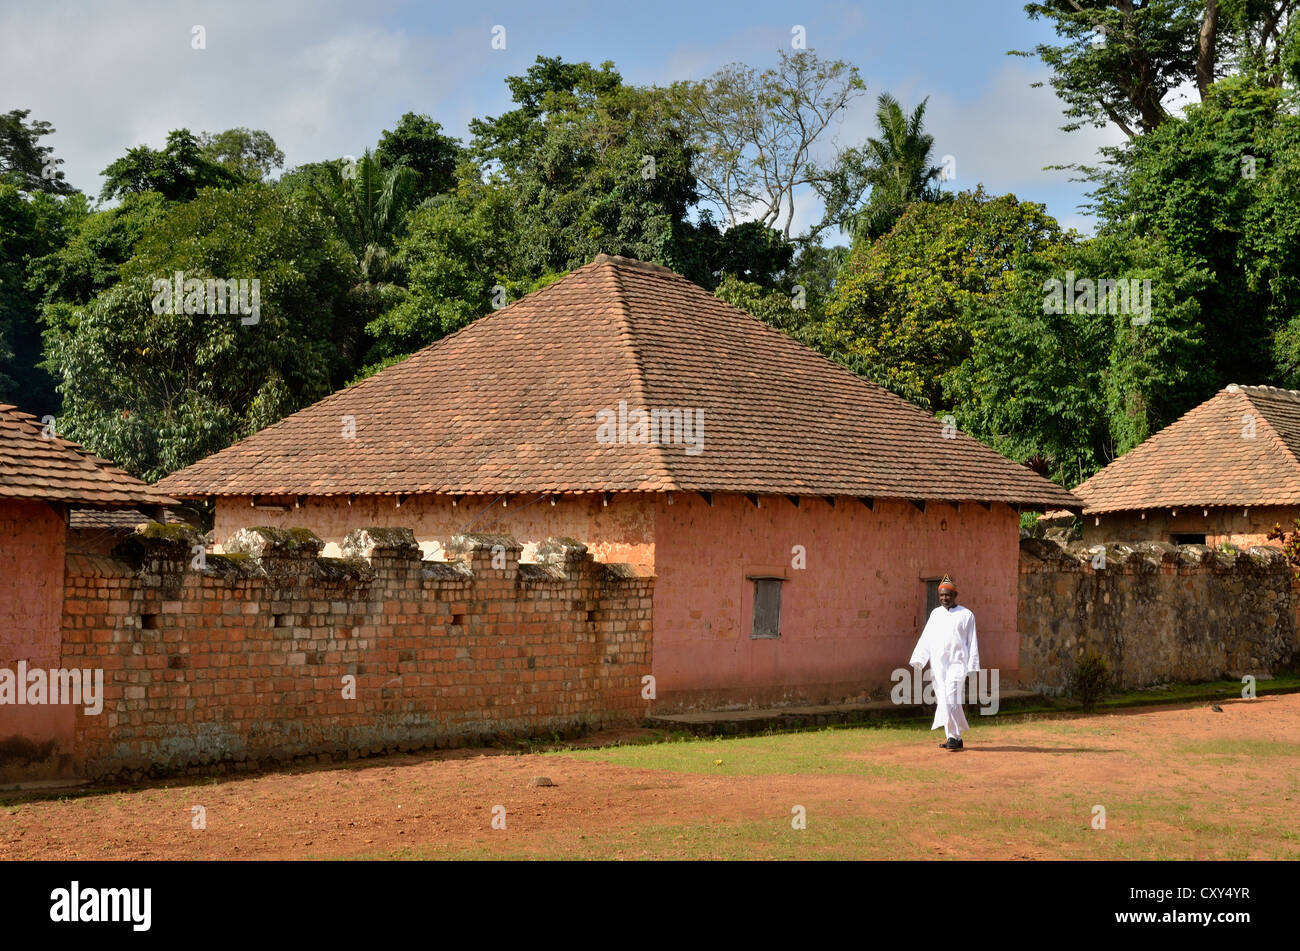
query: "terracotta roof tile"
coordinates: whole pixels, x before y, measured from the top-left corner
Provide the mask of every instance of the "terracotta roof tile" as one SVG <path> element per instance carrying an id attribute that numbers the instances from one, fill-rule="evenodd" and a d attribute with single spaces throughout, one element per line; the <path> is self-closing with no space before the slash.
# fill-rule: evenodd
<path id="1" fill-rule="evenodd" d="M 602 254 L 568 276 L 448 336 L 399 363 L 161 481 L 158 486 L 177 496 L 438 493 L 650 492 L 676 490 L 987 501 L 1078 508 L 1071 494 L 962 433 L 944 439 L 940 421 L 662 267 Z M 597 438 L 598 411 L 618 412 L 620 400 L 633 410 L 702 411 L 702 452 L 688 453 L 686 444 L 601 443 Z M 355 438 L 343 438 L 347 416 L 355 420 Z"/>
<path id="2" fill-rule="evenodd" d="M 77 530 L 132 531 L 139 524 L 160 521 L 164 524 L 187 524 L 183 519 L 171 512 L 165 512 L 160 520 L 134 509 L 72 509 L 69 514 L 68 526 L 72 529 Z"/>
<path id="3" fill-rule="evenodd" d="M 1300 392 L 1265 386 L 1239 386 L 1233 383 L 1094 475 L 1073 490 L 1086 502 L 1086 513 L 1182 507 L 1300 505 Z"/>
<path id="4" fill-rule="evenodd" d="M 150 505 L 175 504 L 175 500 L 74 443 L 57 436 L 46 438 L 44 426 L 30 414 L 19 412 L 12 405 L 0 404 L 0 498 L 49 501 L 87 507 L 117 508 L 143 504 Z"/>

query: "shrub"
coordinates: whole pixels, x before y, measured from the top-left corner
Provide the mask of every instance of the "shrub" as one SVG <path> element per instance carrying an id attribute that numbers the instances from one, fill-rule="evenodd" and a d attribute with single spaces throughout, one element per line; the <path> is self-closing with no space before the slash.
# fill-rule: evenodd
<path id="1" fill-rule="evenodd" d="M 1070 676 L 1069 685 L 1070 694 L 1082 703 L 1085 712 L 1091 712 L 1111 684 L 1111 669 L 1106 657 L 1094 648 L 1088 648 L 1078 660 Z"/>

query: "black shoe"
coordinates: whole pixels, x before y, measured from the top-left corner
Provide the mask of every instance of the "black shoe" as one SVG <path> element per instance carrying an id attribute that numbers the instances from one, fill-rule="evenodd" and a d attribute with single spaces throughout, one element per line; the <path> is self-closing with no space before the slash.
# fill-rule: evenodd
<path id="1" fill-rule="evenodd" d="M 963 741 L 959 738 L 953 738 L 948 741 L 948 749 L 955 751 L 958 751 L 964 749 Z"/>
<path id="2" fill-rule="evenodd" d="M 940 748 L 946 749 L 950 749 L 950 740 L 946 740 L 939 744 Z"/>

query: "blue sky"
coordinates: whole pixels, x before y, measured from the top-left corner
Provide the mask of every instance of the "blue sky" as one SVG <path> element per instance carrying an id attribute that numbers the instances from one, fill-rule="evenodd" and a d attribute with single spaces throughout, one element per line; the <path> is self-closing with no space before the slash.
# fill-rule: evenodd
<path id="1" fill-rule="evenodd" d="M 1049 87 L 1030 88 L 1048 75 L 1039 62 L 1005 55 L 1052 37 L 1049 26 L 1027 20 L 1021 3 L 949 0 L 789 3 L 776 2 L 613 4 L 606 2 L 524 3 L 278 2 L 274 0 L 104 2 L 57 8 L 46 0 L 8 0 L 0 14 L 0 110 L 28 107 L 59 130 L 51 140 L 73 185 L 97 193 L 102 169 L 133 144 L 161 145 L 169 129 L 185 126 L 197 131 L 243 126 L 269 130 L 291 164 L 361 152 L 405 111 L 425 112 L 462 137 L 472 116 L 495 115 L 511 107 L 504 77 L 523 72 L 538 54 L 616 64 L 629 82 L 647 84 L 703 77 L 734 60 L 761 67 L 775 63 L 778 48 L 790 48 L 792 26 L 805 26 L 809 49 L 857 64 L 868 88 L 834 132 L 841 144 L 854 144 L 873 131 L 874 97 L 888 90 L 909 107 L 928 95 L 927 129 L 936 137 L 936 155 L 953 154 L 958 176 L 949 187 L 968 188 L 981 181 L 989 190 L 1043 203 L 1062 223 L 1088 231 L 1091 221 L 1077 212 L 1085 187 L 1043 165 L 1095 159 L 1097 146 L 1121 140 L 1115 129 L 1062 133 L 1061 106 Z M 795 224 L 817 218 L 815 197 L 801 195 Z M 491 49 L 492 27 L 505 26 L 506 50 Z M 191 48 L 195 25 L 205 27 L 206 49 Z"/>

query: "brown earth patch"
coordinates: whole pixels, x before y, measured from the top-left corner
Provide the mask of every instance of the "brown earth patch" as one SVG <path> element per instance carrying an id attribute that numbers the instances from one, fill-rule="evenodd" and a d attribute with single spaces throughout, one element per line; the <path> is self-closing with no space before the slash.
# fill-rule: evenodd
<path id="1" fill-rule="evenodd" d="M 1300 694 L 1222 703 L 1223 714 L 1203 704 L 983 725 L 974 717 L 966 751 L 939 751 L 935 732 L 852 730 L 864 748 L 828 758 L 824 772 L 763 775 L 720 775 L 640 768 L 567 756 L 461 750 L 284 771 L 221 781 L 195 780 L 53 798 L 8 799 L 0 811 L 0 856 L 17 859 L 171 859 L 322 858 L 382 855 L 517 857 L 606 855 L 612 838 L 628 857 L 697 857 L 731 853 L 692 843 L 692 829 L 789 827 L 791 802 L 806 806 L 810 823 L 854 831 L 849 841 L 822 842 L 808 857 L 1100 858 L 1153 856 L 1191 858 L 1293 856 L 1300 848 L 1294 816 L 1300 801 Z M 1088 825 L 1092 804 L 1107 806 L 1107 831 L 1094 833 Z M 640 730 L 587 738 L 581 746 L 642 735 Z M 889 768 L 884 776 L 852 774 L 862 763 Z M 505 806 L 506 830 L 492 829 L 493 806 Z M 203 806 L 207 829 L 192 829 L 193 806 Z M 536 776 L 550 777 L 555 786 L 532 785 Z"/>

